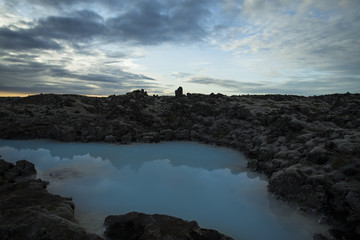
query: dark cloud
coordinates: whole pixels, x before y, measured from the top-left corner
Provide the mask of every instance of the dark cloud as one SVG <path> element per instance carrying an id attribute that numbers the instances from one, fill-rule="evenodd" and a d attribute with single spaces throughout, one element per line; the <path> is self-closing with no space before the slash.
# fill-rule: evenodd
<path id="1" fill-rule="evenodd" d="M 27 61 L 23 64 L 17 64 L 19 63 L 13 64 L 0 64 L 0 71 L 1 73 L 0 78 L 2 83 L 6 82 L 10 82 L 11 84 L 11 79 L 17 76 L 21 77 L 27 75 L 35 74 L 36 75 L 40 74 L 47 70 L 49 66 L 44 64 L 32 61 Z"/>
<path id="2" fill-rule="evenodd" d="M 78 43 L 89 42 L 95 37 L 101 36 L 105 35 L 106 29 L 105 25 L 102 22 L 102 18 L 94 12 L 85 10 L 87 11 L 77 11 L 72 14 L 76 16 L 52 16 L 36 21 L 31 24 L 32 28 L 28 28 L 24 29 L 18 28 L 12 30 L 13 26 L 4 27 L 0 28 L 0 47 L 5 49 L 20 50 L 18 51 L 33 49 L 42 49 L 46 50 L 48 49 L 59 50 L 64 47 L 60 41 L 64 41 L 70 44 L 74 47 L 80 48 Z"/>
<path id="3" fill-rule="evenodd" d="M 73 42 L 74 41 L 87 41 L 91 40 L 95 36 L 103 35 L 106 30 L 105 26 L 101 23 L 97 21 L 96 13 L 88 11 L 84 14 L 90 17 L 56 17 L 52 16 L 45 19 L 40 20 L 36 26 L 36 27 L 28 31 L 31 34 L 35 36 L 40 36 L 46 38 L 66 40 Z"/>
<path id="4" fill-rule="evenodd" d="M 42 83 L 32 83 L 31 85 L 27 86 L 1 86 L 1 90 L 5 92 L 27 93 L 73 93 L 84 94 L 85 92 L 89 92 L 96 91 L 96 87 L 91 87 L 84 85 L 78 85 L 70 83 L 59 82 L 51 85 L 46 85 Z"/>
<path id="5" fill-rule="evenodd" d="M 193 76 L 193 74 L 184 72 L 176 72 L 171 74 L 173 77 L 181 79 L 186 78 Z"/>
<path id="6" fill-rule="evenodd" d="M 94 21 L 103 21 L 103 17 L 96 13 L 96 12 L 88 10 L 79 10 L 81 11 L 77 11 L 73 14 L 81 18 L 86 18 L 88 20 L 90 19 Z"/>
<path id="7" fill-rule="evenodd" d="M 66 92 L 69 88 L 96 91 L 97 87 L 111 90 L 118 86 L 129 89 L 135 86 L 147 86 L 160 89 L 152 78 L 146 76 L 125 71 L 120 66 L 133 67 L 140 63 L 133 60 L 151 52 L 149 45 L 155 46 L 167 43 L 165 47 L 194 43 L 201 47 L 220 47 L 236 54 L 242 55 L 244 61 L 255 59 L 263 59 L 262 63 L 255 61 L 245 67 L 250 76 L 255 76 L 257 81 L 278 78 L 288 82 L 279 83 L 278 79 L 271 84 L 266 82 L 256 83 L 206 77 L 194 77 L 197 73 L 183 66 L 180 73 L 174 73 L 170 76 L 179 79 L 189 79 L 189 83 L 212 85 L 229 89 L 234 92 L 273 93 L 326 91 L 331 92 L 351 86 L 358 86 L 360 73 L 359 62 L 360 50 L 359 46 L 360 26 L 359 4 L 357 0 L 319 0 L 315 2 L 303 0 L 290 3 L 283 0 L 268 1 L 254 0 L 226 0 L 222 1 L 202 0 L 79 0 L 3 0 L 0 10 L 0 17 L 3 22 L 0 28 L 0 90 L 12 88 L 24 89 L 32 87 L 38 89 L 49 86 L 49 90 L 60 89 Z M 69 71 L 71 64 L 85 66 L 82 72 Z M 282 74 L 273 76 L 263 74 L 272 70 Z M 233 67 L 244 67 L 243 63 L 235 62 Z M 89 57 L 89 64 L 80 63 Z M 151 69 L 156 75 L 158 70 Z M 141 66 L 145 70 L 149 66 Z M 58 78 L 62 83 L 55 82 Z"/>
<path id="8" fill-rule="evenodd" d="M 4 28 L 0 28 L 0 48 L 7 49 L 16 50 L 41 49 L 53 49 L 57 50 L 62 49 L 60 45 L 54 41 L 34 34 L 27 30 L 21 30 L 23 29 L 16 30 L 12 30 L 8 28 L 2 27 Z"/>
<path id="9" fill-rule="evenodd" d="M 137 43 L 148 45 L 149 44 L 157 44 L 169 41 L 195 41 L 206 35 L 206 32 L 202 24 L 201 20 L 209 14 L 205 1 L 192 1 L 187 0 L 183 1 L 166 2 L 158 1 L 140 1 L 126 12 L 116 17 L 111 18 L 106 22 L 112 36 L 125 40 L 133 41 Z"/>
<path id="10" fill-rule="evenodd" d="M 34 58 L 34 56 L 30 55 L 22 54 L 20 54 L 16 56 L 5 56 L 1 59 L 4 60 L 5 62 L 16 63 L 26 63 L 30 60 L 33 60 Z"/>
<path id="11" fill-rule="evenodd" d="M 81 3 L 88 3 L 93 2 L 90 0 L 5 0 L 6 3 L 13 6 L 19 6 L 19 5 L 27 3 L 34 6 L 34 5 L 37 6 L 52 7 L 57 8 L 67 7 Z"/>
<path id="12" fill-rule="evenodd" d="M 110 52 L 106 52 L 106 57 L 108 57 L 110 61 L 108 62 L 110 63 L 112 58 L 118 59 L 120 58 L 124 58 L 131 55 L 130 54 L 130 53 L 116 51 L 112 51 Z"/>
<path id="13" fill-rule="evenodd" d="M 156 79 L 153 79 L 153 78 L 138 74 L 129 73 L 124 71 L 118 70 L 116 70 L 116 76 L 105 74 L 91 74 L 93 73 L 85 74 L 76 74 L 62 68 L 51 68 L 49 71 L 49 75 L 53 77 L 68 78 L 83 80 L 89 82 L 100 82 L 117 83 L 130 81 L 137 80 L 149 80 L 151 81 Z"/>
<path id="14" fill-rule="evenodd" d="M 50 7 L 61 10 L 65 11 L 74 6 L 83 4 L 84 5 L 96 4 L 99 6 L 105 6 L 110 9 L 116 9 L 122 7 L 132 1 L 123 0 L 125 1 L 113 0 L 5 0 L 9 4 L 18 6 L 27 3 L 33 6 L 35 5 L 38 6 L 42 6 L 47 8 Z"/>
<path id="15" fill-rule="evenodd" d="M 11 58 L 5 57 L 0 65 L 0 90 L 3 91 L 28 92 L 44 92 L 73 93 L 78 93 L 83 94 L 82 90 L 92 94 L 105 94 L 108 92 L 112 92 L 130 88 L 134 85 L 153 87 L 157 85 L 153 78 L 120 70 L 115 71 L 116 74 L 112 73 L 105 74 L 99 73 L 87 73 L 87 74 L 72 72 L 58 65 L 53 65 L 41 63 L 29 60 L 25 62 L 15 61 Z"/>
<path id="16" fill-rule="evenodd" d="M 137 1 L 129 2 L 128 7 L 123 9 L 121 13 L 114 17 L 110 17 L 105 21 L 102 16 L 95 12 L 90 10 L 85 10 L 77 11 L 58 16 L 49 16 L 30 23 L 31 28 L 21 29 L 22 28 L 13 29 L 4 27 L 0 29 L 0 46 L 9 49 L 60 49 L 61 47 L 57 41 L 65 42 L 79 48 L 83 47 L 77 44 L 85 42 L 89 42 L 95 38 L 107 43 L 128 42 L 144 45 L 156 45 L 165 42 L 174 42 L 199 41 L 208 34 L 205 28 L 204 21 L 210 14 L 207 8 L 210 1 L 192 1 L 188 0 L 165 2 L 167 1 Z M 62 4 L 71 4 L 76 3 L 73 1 L 55 1 L 53 4 L 57 5 Z M 50 4 L 45 0 L 41 4 Z"/>
<path id="17" fill-rule="evenodd" d="M 227 88 L 237 90 L 242 90 L 246 89 L 250 87 L 251 88 L 257 87 L 259 88 L 264 86 L 264 84 L 259 83 L 245 82 L 241 82 L 233 80 L 219 79 L 212 78 L 208 77 L 194 77 L 189 80 L 186 82 L 201 84 L 209 85 L 209 84 Z"/>

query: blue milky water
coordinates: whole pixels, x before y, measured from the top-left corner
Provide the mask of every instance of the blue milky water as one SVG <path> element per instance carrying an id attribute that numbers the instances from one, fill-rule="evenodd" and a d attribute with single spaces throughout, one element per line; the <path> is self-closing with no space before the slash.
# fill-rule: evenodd
<path id="1" fill-rule="evenodd" d="M 267 182 L 255 174 L 247 171 L 245 158 L 241 153 L 228 149 L 196 143 L 182 142 L 171 142 L 156 144 L 115 145 L 100 143 L 61 143 L 53 141 L 39 140 L 20 141 L 0 140 L 0 156 L 11 163 L 24 158 L 35 163 L 39 178 L 50 182 L 48 188 L 49 192 L 72 198 L 76 206 L 75 216 L 87 230 L 101 235 L 103 228 L 102 224 L 106 215 L 123 214 L 132 211 L 167 214 L 189 220 L 196 220 L 201 227 L 215 229 L 236 239 L 261 240 L 312 239 L 313 232 L 324 232 L 325 226 L 320 226 L 311 218 L 273 199 L 266 191 Z"/>

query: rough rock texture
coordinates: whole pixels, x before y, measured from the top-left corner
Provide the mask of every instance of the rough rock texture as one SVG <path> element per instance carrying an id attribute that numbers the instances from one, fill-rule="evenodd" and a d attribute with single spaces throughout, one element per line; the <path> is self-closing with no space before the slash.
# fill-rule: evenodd
<path id="1" fill-rule="evenodd" d="M 147 240 L 151 239 L 162 240 L 217 240 L 231 240 L 231 238 L 220 233 L 214 230 L 200 228 L 196 221 L 187 221 L 177 218 L 165 215 L 161 215 L 157 214 L 151 215 L 136 212 L 132 212 L 124 215 L 110 216 L 106 218 L 104 224 L 106 228 L 105 235 L 106 239 L 111 240 Z"/>
<path id="2" fill-rule="evenodd" d="M 18 240 L 31 239 L 35 240 L 56 239 L 61 240 L 74 239 L 87 239 L 96 240 L 101 238 L 96 235 L 86 233 L 83 228 L 79 226 L 74 218 L 74 205 L 70 199 L 60 197 L 60 196 L 49 194 L 46 190 L 47 183 L 40 180 L 35 180 L 36 176 L 36 172 L 33 164 L 23 160 L 16 162 L 16 166 L 1 159 L 0 161 L 0 240 Z"/>
<path id="3" fill-rule="evenodd" d="M 138 90 L 124 95 L 97 98 L 74 95 L 61 95 L 47 94 L 31 96 L 24 98 L 0 98 L 0 138 L 11 139 L 23 139 L 46 138 L 64 141 L 80 141 L 84 142 L 101 141 L 124 144 L 132 142 L 153 142 L 177 140 L 196 141 L 230 147 L 245 153 L 249 158 L 248 167 L 260 172 L 264 172 L 269 178 L 269 190 L 281 198 L 297 204 L 303 210 L 325 215 L 329 223 L 333 226 L 332 233 L 336 238 L 360 239 L 360 108 L 360 94 L 338 94 L 309 97 L 282 95 L 236 96 L 190 94 L 181 97 L 157 96 L 150 96 L 144 91 Z"/>

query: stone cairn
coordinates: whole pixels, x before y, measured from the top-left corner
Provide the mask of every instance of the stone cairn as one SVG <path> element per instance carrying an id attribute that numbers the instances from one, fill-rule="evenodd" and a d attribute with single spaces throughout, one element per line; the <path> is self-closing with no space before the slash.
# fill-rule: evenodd
<path id="1" fill-rule="evenodd" d="M 175 91 L 175 97 L 181 97 L 183 94 L 183 89 L 181 86 L 176 90 Z"/>

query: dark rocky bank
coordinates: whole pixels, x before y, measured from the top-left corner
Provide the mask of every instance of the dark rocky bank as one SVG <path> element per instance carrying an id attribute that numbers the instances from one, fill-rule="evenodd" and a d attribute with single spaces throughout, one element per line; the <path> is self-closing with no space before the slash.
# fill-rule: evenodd
<path id="1" fill-rule="evenodd" d="M 118 96 L 113 95 L 106 98 L 98 98 L 75 95 L 62 95 L 46 94 L 31 96 L 24 98 L 0 98 L 0 139 L 28 139 L 45 138 L 63 141 L 79 141 L 84 142 L 101 141 L 124 144 L 135 142 L 154 142 L 178 140 L 194 141 L 230 147 L 245 153 L 249 157 L 248 167 L 256 171 L 265 173 L 269 179 L 269 190 L 280 198 L 298 205 L 300 209 L 323 216 L 322 220 L 333 226 L 330 232 L 334 239 L 360 239 L 360 98 L 360 94 L 341 94 L 307 97 L 285 95 L 227 96 L 219 94 L 204 95 L 200 94 L 192 94 L 182 95 L 182 89 L 177 91 L 175 97 L 165 96 L 149 96 L 142 90 Z"/>

